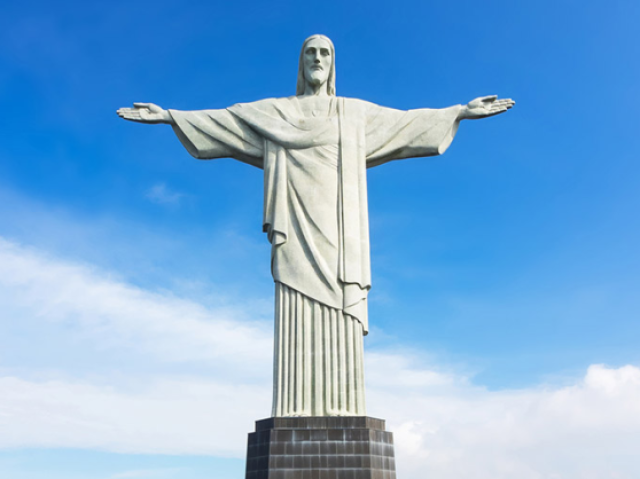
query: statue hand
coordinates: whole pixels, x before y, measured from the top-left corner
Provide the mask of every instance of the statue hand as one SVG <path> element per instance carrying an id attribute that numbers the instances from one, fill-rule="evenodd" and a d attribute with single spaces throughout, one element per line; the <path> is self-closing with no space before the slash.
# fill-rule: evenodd
<path id="1" fill-rule="evenodd" d="M 504 112 L 513 107 L 515 101 L 508 99 L 497 99 L 497 95 L 489 95 L 491 96 L 480 97 L 473 100 L 463 107 L 458 116 L 459 119 L 480 119 L 496 115 Z"/>
<path id="2" fill-rule="evenodd" d="M 163 123 L 174 123 L 170 113 L 159 106 L 152 103 L 134 103 L 134 108 L 121 108 L 117 110 L 117 114 L 122 118 L 127 120 L 150 124 Z"/>

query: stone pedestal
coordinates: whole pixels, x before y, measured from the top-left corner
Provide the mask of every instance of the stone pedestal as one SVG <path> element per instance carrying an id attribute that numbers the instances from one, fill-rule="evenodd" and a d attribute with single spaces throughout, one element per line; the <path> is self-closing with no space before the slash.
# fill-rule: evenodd
<path id="1" fill-rule="evenodd" d="M 366 417 L 277 417 L 256 421 L 256 431 L 249 434 L 246 474 L 246 479 L 396 479 L 392 432 L 385 431 L 385 420 Z"/>

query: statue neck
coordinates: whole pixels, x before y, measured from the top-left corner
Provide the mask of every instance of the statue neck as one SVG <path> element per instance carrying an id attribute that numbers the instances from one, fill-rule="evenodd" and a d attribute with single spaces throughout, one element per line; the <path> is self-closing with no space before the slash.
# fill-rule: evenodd
<path id="1" fill-rule="evenodd" d="M 324 83 L 315 85 L 310 83 L 306 83 L 305 88 L 303 96 L 312 96 L 325 97 L 329 97 L 327 90 L 327 86 L 326 82 Z"/>

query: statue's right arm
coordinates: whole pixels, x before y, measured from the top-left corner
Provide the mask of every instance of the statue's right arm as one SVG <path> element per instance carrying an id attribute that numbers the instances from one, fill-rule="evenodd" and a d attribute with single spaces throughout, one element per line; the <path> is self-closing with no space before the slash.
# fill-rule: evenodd
<path id="1" fill-rule="evenodd" d="M 263 168 L 263 139 L 244 122 L 230 113 L 228 109 L 191 111 L 165 110 L 159 106 L 152 103 L 134 103 L 134 108 L 122 108 L 116 111 L 120 117 L 130 121 L 153 124 L 162 123 L 171 125 L 179 140 L 191 155 L 198 159 L 210 159 L 230 157 L 259 168 Z"/>
<path id="2" fill-rule="evenodd" d="M 134 108 L 121 108 L 117 110 L 117 114 L 123 119 L 142 123 L 156 124 L 160 123 L 171 124 L 175 124 L 170 113 L 159 106 L 152 103 L 134 103 Z"/>

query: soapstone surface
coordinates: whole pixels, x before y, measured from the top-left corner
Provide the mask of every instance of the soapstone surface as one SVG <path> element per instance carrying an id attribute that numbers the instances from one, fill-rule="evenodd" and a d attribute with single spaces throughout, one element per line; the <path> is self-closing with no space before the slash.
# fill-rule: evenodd
<path id="1" fill-rule="evenodd" d="M 304 42 L 300 55 L 296 96 L 236 104 L 226 109 L 191 111 L 166 110 L 152 103 L 134 103 L 134 108 L 122 108 L 117 111 L 122 118 L 136 122 L 169 124 L 188 152 L 196 158 L 204 160 L 231 157 L 264 170 L 264 208 L 263 229 L 272 246 L 272 275 L 276 284 L 273 416 L 362 416 L 366 414 L 364 393 L 362 336 L 368 333 L 367 295 L 371 287 L 366 169 L 399 159 L 440 155 L 449 147 L 462 120 L 484 118 L 502 113 L 513 107 L 514 101 L 493 96 L 480 97 L 466 104 L 440 109 L 395 110 L 360 100 L 335 96 L 335 46 L 326 36 L 313 35 Z"/>

